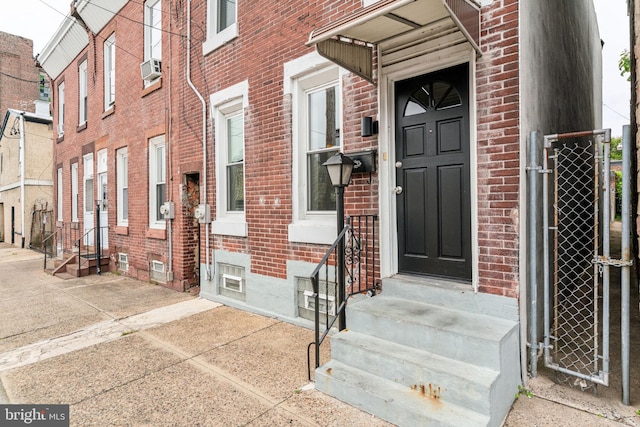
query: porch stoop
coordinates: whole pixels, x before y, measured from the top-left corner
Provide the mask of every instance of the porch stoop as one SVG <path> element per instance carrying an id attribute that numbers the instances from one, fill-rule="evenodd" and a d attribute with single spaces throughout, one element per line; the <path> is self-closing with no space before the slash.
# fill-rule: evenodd
<path id="1" fill-rule="evenodd" d="M 460 285 L 413 278 L 396 277 L 383 280 L 383 292 L 377 296 L 347 305 L 347 329 L 331 337 L 332 360 L 316 370 L 316 388 L 321 391 L 400 426 L 430 425 L 441 426 L 499 426 L 506 416 L 521 383 L 517 317 L 512 317 L 517 311 L 516 302 L 504 297 L 476 294 Z M 488 314 L 492 311 L 500 312 L 496 317 Z"/>
<path id="2" fill-rule="evenodd" d="M 90 253 L 91 254 L 76 255 L 74 261 L 66 264 L 65 272 L 73 277 L 82 277 L 97 273 L 97 266 L 98 264 L 97 255 Z M 110 267 L 110 259 L 109 254 L 105 254 L 101 257 L 100 262 L 101 272 L 108 272 Z M 62 274 L 62 271 L 58 272 Z"/>

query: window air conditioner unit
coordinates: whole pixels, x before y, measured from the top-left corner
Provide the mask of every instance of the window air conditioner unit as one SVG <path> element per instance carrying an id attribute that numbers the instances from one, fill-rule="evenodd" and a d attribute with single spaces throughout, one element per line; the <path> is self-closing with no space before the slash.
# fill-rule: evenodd
<path id="1" fill-rule="evenodd" d="M 142 79 L 147 81 L 151 81 L 161 76 L 161 61 L 157 59 L 152 58 L 140 64 L 141 69 Z"/>

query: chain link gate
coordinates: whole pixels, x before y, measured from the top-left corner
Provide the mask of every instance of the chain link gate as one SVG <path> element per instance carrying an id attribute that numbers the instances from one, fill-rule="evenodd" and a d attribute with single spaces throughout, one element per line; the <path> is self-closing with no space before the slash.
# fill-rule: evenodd
<path id="1" fill-rule="evenodd" d="M 544 289 L 544 363 L 546 367 L 556 371 L 558 379 L 584 389 L 596 384 L 609 385 L 609 266 L 614 262 L 609 258 L 610 196 L 610 132 L 602 130 L 558 135 L 544 136 L 543 171 L 543 209 L 545 278 L 548 282 Z"/>

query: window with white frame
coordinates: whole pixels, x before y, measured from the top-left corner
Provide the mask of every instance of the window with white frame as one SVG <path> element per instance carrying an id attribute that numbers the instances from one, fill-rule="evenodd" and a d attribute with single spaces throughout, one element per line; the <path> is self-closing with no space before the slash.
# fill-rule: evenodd
<path id="1" fill-rule="evenodd" d="M 144 49 L 145 60 L 152 59 L 162 60 L 162 21 L 161 0 L 149 0 L 145 2 L 145 14 L 144 18 L 145 22 L 145 32 Z"/>
<path id="2" fill-rule="evenodd" d="M 62 168 L 58 168 L 57 171 L 57 221 L 63 221 L 63 191 L 62 187 L 63 183 L 63 172 Z"/>
<path id="3" fill-rule="evenodd" d="M 60 138 L 64 133 L 64 128 L 65 106 L 65 83 L 63 80 L 58 86 L 58 116 L 57 133 Z"/>
<path id="4" fill-rule="evenodd" d="M 289 227 L 289 241 L 330 244 L 335 236 L 335 192 L 323 163 L 342 149 L 341 136 L 342 119 L 341 94 L 341 70 L 314 52 L 285 64 L 285 93 L 290 93 L 292 98 L 293 130 L 293 189 L 292 197 L 294 214 L 293 222 Z"/>
<path id="5" fill-rule="evenodd" d="M 297 242 L 318 243 L 332 243 L 335 233 L 335 211 L 336 205 L 335 192 L 323 163 L 337 152 L 341 151 L 342 103 L 342 94 L 340 80 L 341 73 L 339 68 L 314 52 L 285 64 L 285 93 L 291 93 L 293 122 L 293 195 L 293 222 L 289 227 L 289 240 Z"/>
<path id="6" fill-rule="evenodd" d="M 117 150 L 116 154 L 117 170 L 116 169 L 117 177 L 117 224 L 121 226 L 128 226 L 128 151 L 126 147 Z"/>
<path id="7" fill-rule="evenodd" d="M 306 129 L 304 145 L 306 153 L 306 185 L 307 191 L 303 194 L 306 198 L 306 207 L 307 215 L 335 211 L 336 205 L 335 192 L 323 163 L 340 150 L 340 100 L 337 82 L 333 82 L 304 91 L 305 101 L 304 109 L 306 113 L 303 125 Z"/>
<path id="8" fill-rule="evenodd" d="M 166 229 L 166 223 L 160 211 L 160 207 L 166 202 L 166 172 L 165 149 L 165 135 L 160 135 L 149 140 L 149 228 Z"/>
<path id="9" fill-rule="evenodd" d="M 234 113 L 230 114 L 225 117 L 225 131 L 226 141 L 224 141 L 226 146 L 226 178 L 227 182 L 226 189 L 227 196 L 226 205 L 227 212 L 240 212 L 244 211 L 244 119 L 242 109 L 237 109 Z"/>
<path id="10" fill-rule="evenodd" d="M 247 236 L 247 227 L 245 213 L 245 194 L 244 173 L 245 169 L 244 124 L 244 113 L 248 97 L 248 81 L 238 84 L 211 95 L 211 106 L 215 129 L 216 179 L 216 217 L 212 225 L 213 233 L 218 234 L 241 236 Z"/>
<path id="11" fill-rule="evenodd" d="M 208 53 L 229 41 L 238 36 L 237 13 L 237 0 L 207 0 L 207 39 L 203 46 L 204 54 Z"/>
<path id="12" fill-rule="evenodd" d="M 104 107 L 105 111 L 112 107 L 115 102 L 115 77 L 116 79 L 115 71 L 116 57 L 115 32 L 110 37 L 105 40 L 104 45 Z"/>
<path id="13" fill-rule="evenodd" d="M 72 206 L 71 204 L 72 220 L 74 222 L 78 222 L 79 202 L 78 172 L 78 162 L 71 164 L 71 184 Z"/>
<path id="14" fill-rule="evenodd" d="M 80 63 L 78 70 L 79 76 L 79 110 L 78 125 L 80 126 L 86 123 L 87 119 L 87 61 L 85 60 Z"/>

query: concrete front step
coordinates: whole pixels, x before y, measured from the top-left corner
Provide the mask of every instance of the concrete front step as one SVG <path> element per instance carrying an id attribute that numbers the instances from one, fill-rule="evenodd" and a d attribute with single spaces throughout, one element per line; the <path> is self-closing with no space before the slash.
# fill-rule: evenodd
<path id="1" fill-rule="evenodd" d="M 418 385 L 415 389 L 340 363 L 334 359 L 329 362 L 316 370 L 315 375 L 317 389 L 399 426 L 444 426 L 453 427 L 466 426 L 470 427 L 491 425 L 489 416 L 480 414 L 469 409 L 444 401 Z"/>
<path id="2" fill-rule="evenodd" d="M 389 297 L 383 294 L 347 306 L 347 324 L 349 330 L 426 351 L 456 360 L 500 371 L 504 356 L 511 360 L 511 354 L 507 355 L 502 353 L 503 348 L 513 348 L 517 353 L 518 345 L 518 327 L 516 322 L 474 313 L 470 313 L 439 306 L 421 303 L 405 299 Z"/>
<path id="3" fill-rule="evenodd" d="M 67 273 L 75 277 L 83 277 L 88 275 L 97 273 L 97 266 L 98 262 L 95 256 L 90 257 L 80 256 L 80 264 L 76 263 L 72 263 L 66 264 L 66 273 Z M 105 272 L 109 271 L 109 266 L 110 260 L 109 256 L 103 256 L 100 261 L 101 272 Z"/>
<path id="4" fill-rule="evenodd" d="M 382 279 L 382 289 L 385 296 L 405 299 L 435 305 L 453 308 L 470 313 L 483 314 L 514 321 L 519 321 L 519 310 L 516 299 L 507 297 L 474 292 L 470 285 L 434 278 L 403 275 L 398 275 L 388 278 Z"/>
<path id="5" fill-rule="evenodd" d="M 518 390 L 510 387 L 506 390 L 499 377 L 499 372 L 437 355 L 429 352 L 401 345 L 348 330 L 331 337 L 331 350 L 332 360 L 339 362 L 412 389 L 424 389 L 427 395 L 438 397 L 442 402 L 451 403 L 491 417 L 490 401 L 498 395 L 506 392 L 511 397 Z"/>

